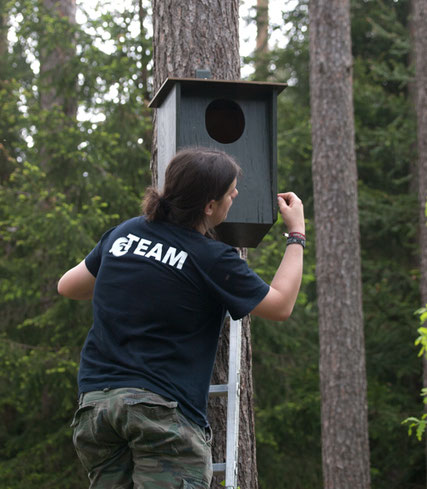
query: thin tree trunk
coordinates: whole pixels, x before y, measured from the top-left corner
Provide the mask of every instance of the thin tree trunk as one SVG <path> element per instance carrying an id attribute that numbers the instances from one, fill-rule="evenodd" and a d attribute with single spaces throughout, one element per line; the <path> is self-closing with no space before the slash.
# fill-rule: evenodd
<path id="1" fill-rule="evenodd" d="M 77 107 L 74 89 L 75 85 L 75 80 L 71 79 L 64 71 L 67 62 L 74 54 L 74 44 L 71 38 L 71 47 L 67 48 L 58 45 L 53 48 L 49 49 L 46 46 L 40 45 L 40 104 L 42 109 L 50 109 L 56 105 L 62 108 L 64 114 L 71 117 L 75 117 Z M 76 24 L 76 0 L 43 0 L 43 6 L 46 12 L 66 18 L 72 24 Z M 60 78 L 61 83 L 57 83 Z"/>
<path id="2" fill-rule="evenodd" d="M 6 65 L 5 64 L 7 51 L 8 47 L 7 36 L 8 29 L 7 20 L 8 20 L 7 13 L 0 9 L 0 80 L 4 80 L 5 78 Z"/>
<path id="3" fill-rule="evenodd" d="M 362 304 L 360 250 L 357 195 L 357 174 L 354 144 L 354 127 L 352 93 L 352 68 L 349 0 L 312 0 L 310 4 L 310 74 L 312 125 L 314 202 L 315 214 L 320 352 L 320 369 L 323 477 L 325 489 L 366 489 L 370 487 L 369 451 L 367 417 L 367 396 Z"/>
<path id="4" fill-rule="evenodd" d="M 410 10 L 408 22 L 409 33 L 410 41 L 412 48 L 409 53 L 409 66 L 415 66 L 415 38 L 414 11 L 414 3 L 415 2 L 411 1 L 410 6 Z M 410 162 L 410 173 L 411 177 L 409 186 L 409 190 L 410 194 L 418 194 L 418 167 L 416 159 L 415 159 Z M 416 81 L 414 77 L 408 81 L 408 92 L 409 98 L 411 103 L 414 108 L 416 107 Z M 416 152 L 416 142 L 415 140 L 412 146 L 414 150 L 414 155 Z"/>
<path id="5" fill-rule="evenodd" d="M 0 90 L 10 90 L 8 80 L 8 66 L 9 66 L 7 53 L 8 49 L 8 42 L 7 38 L 8 26 L 7 24 L 8 20 L 7 14 L 2 10 L 6 7 L 3 4 L 0 11 Z M 7 147 L 8 136 L 5 132 L 0 140 L 0 184 L 6 181 L 9 177 L 13 167 L 12 162 L 13 160 Z"/>
<path id="6" fill-rule="evenodd" d="M 268 56 L 269 52 L 268 41 L 269 13 L 269 0 L 257 0 L 257 12 L 256 16 L 257 34 L 256 39 L 255 62 L 255 68 L 256 78 L 259 80 L 265 80 L 268 75 Z"/>
<path id="7" fill-rule="evenodd" d="M 427 59 L 426 55 L 427 51 L 427 2 L 424 0 L 413 0 L 414 24 L 416 86 L 417 141 L 418 155 L 419 201 L 420 231 L 421 269 L 421 299 L 423 304 L 427 304 L 427 220 L 425 215 L 427 196 Z"/>
<path id="8" fill-rule="evenodd" d="M 413 55 L 415 62 L 415 82 L 416 90 L 415 105 L 417 121 L 418 178 L 419 214 L 420 271 L 421 271 L 420 288 L 421 299 L 422 305 L 427 304 L 427 222 L 426 213 L 427 191 L 427 60 L 426 56 L 427 50 L 427 4 L 426 0 L 412 0 L 412 9 Z M 424 358 L 423 386 L 427 388 L 427 359 Z M 427 440 L 426 442 L 426 468 L 427 466 Z M 427 413 L 427 404 L 425 408 Z"/>
<path id="9" fill-rule="evenodd" d="M 144 64 L 141 70 L 139 78 L 142 85 L 142 92 L 144 101 L 149 102 L 150 96 L 148 85 L 148 71 L 147 66 L 148 65 Z M 140 31 L 141 41 L 145 38 L 146 30 L 144 26 L 144 22 L 147 16 L 147 12 L 143 5 L 143 0 L 138 0 L 138 15 L 140 27 Z"/>
<path id="10" fill-rule="evenodd" d="M 156 92 L 167 77 L 194 77 L 196 69 L 209 69 L 214 79 L 239 79 L 240 73 L 239 38 L 238 33 L 239 0 L 222 1 L 190 0 L 153 0 L 153 20 L 154 88 Z M 242 342 L 241 393 L 239 456 L 239 484 L 242 489 L 258 489 L 257 479 L 253 401 L 251 346 L 250 337 L 250 320 L 248 316 L 243 321 Z M 209 417 L 214 433 L 213 456 L 214 462 L 224 462 L 226 409 L 225 400 L 216 398 L 210 402 Z M 227 383 L 228 363 L 228 328 L 224 327 L 220 342 L 212 384 Z M 157 151 L 156 116 L 154 116 L 153 144 L 151 165 L 153 180 L 153 184 L 157 184 Z M 218 487 L 223 478 L 215 478 L 211 487 Z"/>
<path id="11" fill-rule="evenodd" d="M 68 71 L 70 67 L 69 59 L 75 55 L 75 43 L 72 37 L 64 39 L 55 45 L 51 38 L 52 33 L 48 30 L 41 33 L 39 39 L 39 59 L 40 63 L 39 86 L 40 107 L 43 112 L 41 125 L 48 127 L 50 123 L 49 119 L 52 111 L 56 106 L 65 116 L 62 121 L 55 120 L 56 126 L 51 129 L 60 131 L 69 122 L 74 122 L 77 112 L 77 102 L 75 93 L 76 79 Z M 76 23 L 76 0 L 43 0 L 40 15 L 48 15 L 54 18 L 58 16 L 65 19 L 72 25 Z M 54 161 L 52 152 L 42 138 L 37 141 L 41 167 L 46 171 L 58 171 L 59 166 L 63 166 Z"/>

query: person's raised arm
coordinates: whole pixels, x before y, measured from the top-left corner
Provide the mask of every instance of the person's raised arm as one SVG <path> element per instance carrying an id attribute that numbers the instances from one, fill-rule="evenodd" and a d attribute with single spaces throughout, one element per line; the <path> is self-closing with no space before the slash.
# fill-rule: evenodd
<path id="1" fill-rule="evenodd" d="M 267 319 L 279 321 L 286 320 L 291 314 L 297 298 L 301 283 L 303 266 L 303 245 L 296 243 L 292 244 L 288 244 L 282 260 L 270 285 L 270 289 L 265 297 L 254 309 L 251 314 Z M 278 201 L 279 209 L 289 233 L 297 233 L 305 235 L 305 226 L 303 205 L 300 199 L 292 192 L 278 194 Z"/>
<path id="2" fill-rule="evenodd" d="M 58 283 L 57 289 L 59 294 L 71 299 L 80 300 L 87 300 L 92 298 L 92 296 L 96 278 L 91 274 L 87 268 L 84 260 L 73 268 L 67 271 L 61 278 Z"/>

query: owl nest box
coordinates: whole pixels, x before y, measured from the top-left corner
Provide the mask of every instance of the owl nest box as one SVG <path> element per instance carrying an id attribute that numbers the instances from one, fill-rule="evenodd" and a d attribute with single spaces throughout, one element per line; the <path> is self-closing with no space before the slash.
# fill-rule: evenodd
<path id="1" fill-rule="evenodd" d="M 201 146 L 219 149 L 234 157 L 243 170 L 243 176 L 239 178 L 238 185 L 239 194 L 232 206 L 225 221 L 216 228 L 219 239 L 235 247 L 256 247 L 277 219 L 277 137 L 276 133 L 277 103 L 277 95 L 288 85 L 276 83 L 233 81 L 194 78 L 167 78 L 148 106 L 157 109 L 157 136 L 158 182 L 159 188 L 163 187 L 165 171 L 169 162 L 179 149 L 191 146 Z"/>

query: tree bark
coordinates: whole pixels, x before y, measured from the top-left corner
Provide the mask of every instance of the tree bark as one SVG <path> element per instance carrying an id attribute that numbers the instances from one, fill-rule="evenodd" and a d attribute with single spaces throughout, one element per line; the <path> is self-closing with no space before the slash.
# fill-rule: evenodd
<path id="1" fill-rule="evenodd" d="M 427 191 L 427 61 L 426 57 L 427 43 L 427 4 L 426 0 L 412 0 L 412 17 L 411 21 L 413 36 L 413 58 L 415 62 L 415 107 L 417 122 L 418 177 L 419 223 L 420 263 L 420 292 L 422 305 L 427 305 L 427 223 L 426 213 Z M 427 387 L 427 359 L 424 357 L 423 387 Z M 427 440 L 426 442 L 426 468 L 427 466 Z M 424 409 L 427 413 L 427 404 Z"/>
<path id="2" fill-rule="evenodd" d="M 194 77 L 196 69 L 210 69 L 213 78 L 218 79 L 238 80 L 240 76 L 239 38 L 238 34 L 239 0 L 222 1 L 218 0 L 153 0 L 153 46 L 154 68 L 154 87 L 155 93 L 167 77 Z M 257 478 L 255 444 L 250 327 L 250 317 L 246 317 L 243 322 L 242 337 L 241 392 L 239 455 L 239 471 L 238 484 L 245 489 L 258 489 Z M 217 398 L 210 401 L 208 414 L 214 432 L 213 455 L 214 462 L 224 462 L 225 445 L 226 400 Z M 228 367 L 228 328 L 224 326 L 220 341 L 212 384 L 227 383 Z M 153 144 L 151 166 L 154 186 L 157 184 L 157 151 L 156 116 L 154 114 Z M 223 487 L 219 484 L 225 477 L 215 478 L 211 487 Z"/>
<path id="3" fill-rule="evenodd" d="M 269 52 L 268 41 L 269 13 L 269 0 L 257 0 L 257 12 L 256 16 L 257 34 L 256 39 L 255 62 L 255 72 L 257 80 L 265 80 L 268 75 L 268 56 Z"/>
<path id="4" fill-rule="evenodd" d="M 314 202 L 315 217 L 320 351 L 320 370 L 323 476 L 325 489 L 366 489 L 370 487 L 369 450 L 367 416 L 367 396 L 362 306 L 360 248 L 357 196 L 357 173 L 354 142 L 354 126 L 352 92 L 352 67 L 349 0 L 317 0 L 310 2 L 309 12 L 310 26 L 310 77 L 312 124 Z"/>

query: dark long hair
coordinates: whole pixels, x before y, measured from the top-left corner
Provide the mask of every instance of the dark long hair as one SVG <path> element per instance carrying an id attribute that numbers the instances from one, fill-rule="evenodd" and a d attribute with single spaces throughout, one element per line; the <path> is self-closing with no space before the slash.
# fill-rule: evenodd
<path id="1" fill-rule="evenodd" d="M 225 194 L 236 177 L 241 174 L 241 169 L 232 157 L 222 151 L 209 148 L 196 147 L 180 150 L 170 162 L 166 170 L 164 188 L 160 193 L 154 186 L 147 189 L 143 203 L 143 211 L 148 221 L 162 220 L 194 229 L 203 222 L 205 206 L 212 200 L 219 201 Z"/>

